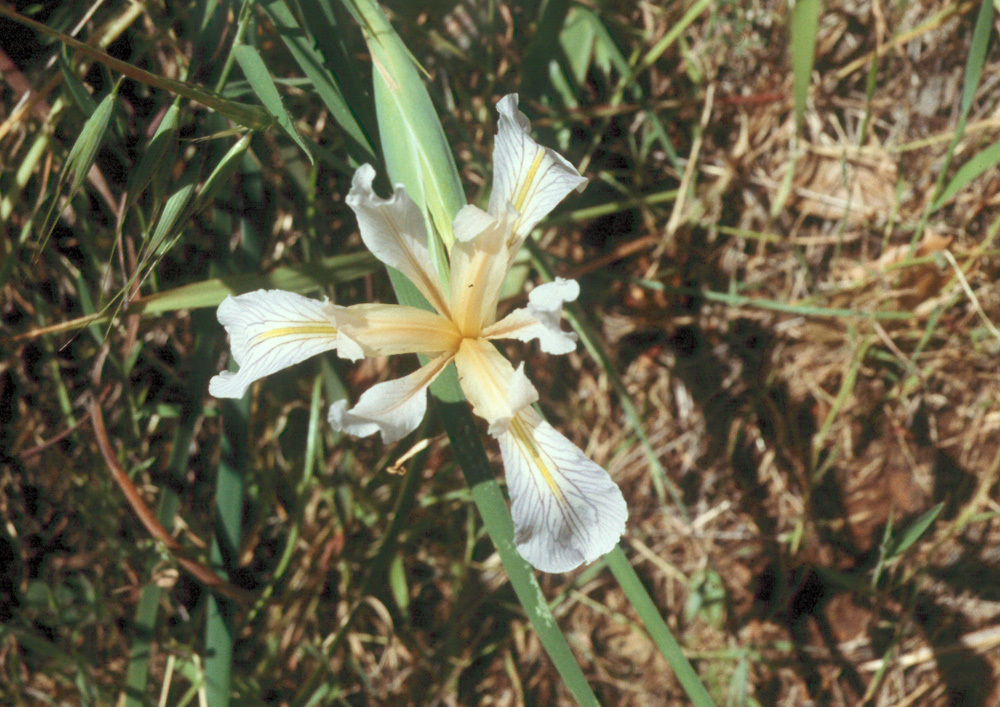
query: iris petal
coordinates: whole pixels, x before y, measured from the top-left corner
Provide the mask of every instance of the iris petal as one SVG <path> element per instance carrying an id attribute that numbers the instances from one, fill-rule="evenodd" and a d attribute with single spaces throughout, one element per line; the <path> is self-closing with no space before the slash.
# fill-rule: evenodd
<path id="1" fill-rule="evenodd" d="M 429 254 L 427 234 L 423 216 L 402 185 L 396 185 L 393 195 L 388 199 L 380 199 L 371 188 L 376 170 L 367 164 L 358 168 L 352 180 L 352 187 L 345 202 L 355 211 L 362 239 L 367 247 L 380 261 L 398 270 L 413 283 L 436 310 L 445 317 L 450 317 L 447 300 Z"/>
<path id="2" fill-rule="evenodd" d="M 523 364 L 515 370 L 508 360 L 490 342 L 482 340 L 464 339 L 456 356 L 459 380 L 463 393 L 473 407 L 473 411 L 488 422 L 490 434 L 497 436 L 505 430 L 515 414 L 538 399 L 537 391 L 523 372 Z"/>
<path id="3" fill-rule="evenodd" d="M 217 316 L 229 335 L 232 354 L 240 369 L 236 373 L 225 371 L 213 377 L 209 385 L 209 394 L 222 398 L 240 398 L 254 381 L 320 353 L 336 348 L 338 332 L 331 316 L 332 305 L 293 293 L 277 290 L 260 290 L 235 297 L 228 296 L 218 308 Z"/>
<path id="4" fill-rule="evenodd" d="M 614 548 L 624 531 L 628 513 L 627 506 L 620 490 L 604 469 L 592 461 L 577 447 L 529 407 L 519 412 L 499 441 L 510 496 L 516 548 L 531 565 L 544 572 L 564 572 L 593 561 Z"/>
<path id="5" fill-rule="evenodd" d="M 525 115 L 518 111 L 518 94 L 509 94 L 496 103 L 499 114 L 498 131 L 493 150 L 494 180 L 488 211 L 496 217 L 502 216 L 510 204 L 520 215 L 514 225 L 510 249 L 515 252 L 533 227 L 573 190 L 582 191 L 588 181 L 564 158 L 553 150 L 540 146 L 529 136 L 530 125 Z"/>
<path id="6" fill-rule="evenodd" d="M 408 353 L 433 354 L 446 351 L 456 352 L 461 338 L 459 332 L 451 321 L 435 313 L 414 307 L 391 304 L 360 304 L 348 307 L 332 306 L 332 313 L 338 328 L 338 349 L 341 356 L 355 360 L 363 357 L 386 356 Z"/>
<path id="7" fill-rule="evenodd" d="M 453 354 L 446 353 L 433 360 L 416 371 L 402 378 L 383 382 L 369 388 L 360 398 L 355 406 L 348 411 L 346 400 L 334 402 L 329 411 L 328 420 L 334 428 L 355 436 L 367 436 L 380 431 L 384 443 L 388 444 L 396 442 L 417 428 L 424 417 L 427 405 L 427 388 L 453 358 Z"/>
<path id="8" fill-rule="evenodd" d="M 461 210 L 455 220 L 454 228 L 456 239 L 450 254 L 451 276 L 451 305 L 454 322 L 463 335 L 474 338 L 479 336 L 483 327 L 493 323 L 502 287 L 508 268 L 507 251 L 506 247 L 510 232 L 511 222 L 508 216 L 498 220 L 474 206 L 468 205 Z"/>
<path id="9" fill-rule="evenodd" d="M 542 351 L 552 354 L 566 354 L 576 349 L 577 335 L 573 332 L 562 330 L 560 324 L 562 307 L 565 302 L 575 300 L 579 294 L 579 286 L 575 281 L 558 278 L 555 281 L 538 286 L 530 292 L 528 307 L 515 310 L 501 320 L 483 330 L 482 337 L 490 339 L 513 339 L 527 342 L 538 338 Z"/>

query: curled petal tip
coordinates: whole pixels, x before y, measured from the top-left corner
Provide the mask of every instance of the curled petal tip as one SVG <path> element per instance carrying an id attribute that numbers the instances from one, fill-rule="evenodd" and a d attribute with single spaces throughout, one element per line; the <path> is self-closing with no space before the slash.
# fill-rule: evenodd
<path id="1" fill-rule="evenodd" d="M 578 337 L 574 331 L 564 331 L 561 327 L 561 322 L 563 303 L 577 299 L 579 292 L 579 286 L 575 281 L 558 278 L 553 282 L 542 284 L 531 291 L 527 307 L 516 310 L 503 319 L 488 327 L 483 332 L 486 337 L 492 339 L 508 338 L 527 342 L 537 339 L 542 350 L 547 353 L 557 355 L 565 354 L 575 350 Z"/>
<path id="2" fill-rule="evenodd" d="M 383 263 L 397 269 L 418 288 L 439 313 L 446 315 L 448 311 L 446 299 L 429 254 L 427 233 L 423 214 L 401 185 L 397 185 L 389 199 L 381 199 L 371 188 L 375 173 L 374 168 L 366 164 L 358 168 L 352 180 L 352 187 L 345 202 L 355 212 L 362 240 L 371 253 Z"/>
<path id="3" fill-rule="evenodd" d="M 348 410 L 346 401 L 342 400 L 332 403 L 328 415 L 328 422 L 336 429 L 352 435 L 361 437 L 380 432 L 384 443 L 391 444 L 401 439 L 417 428 L 425 416 L 427 404 L 427 388 L 452 358 L 452 354 L 443 354 L 416 371 L 402 378 L 383 382 L 369 388 L 360 398 L 355 406 Z"/>
<path id="4" fill-rule="evenodd" d="M 240 380 L 236 374 L 228 371 L 223 371 L 210 379 L 209 384 L 209 394 L 214 397 L 219 398 L 242 398 L 251 383 L 247 381 Z"/>
<path id="5" fill-rule="evenodd" d="M 554 151 L 538 144 L 530 137 L 530 124 L 526 116 L 517 109 L 517 94 L 508 94 L 496 104 L 499 115 L 498 130 L 493 149 L 494 181 L 488 211 L 497 218 L 510 203 L 519 214 L 514 226 L 518 244 L 570 191 L 583 189 L 587 181 L 570 162 Z"/>

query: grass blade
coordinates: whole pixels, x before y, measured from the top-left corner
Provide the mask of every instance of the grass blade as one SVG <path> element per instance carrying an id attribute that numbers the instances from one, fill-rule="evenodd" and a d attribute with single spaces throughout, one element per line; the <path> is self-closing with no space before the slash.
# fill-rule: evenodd
<path id="1" fill-rule="evenodd" d="M 580 706 L 597 706 L 598 702 L 555 619 L 552 614 L 532 569 L 515 549 L 512 522 L 508 508 L 498 484 L 494 478 L 475 422 L 467 404 L 462 400 L 456 371 L 450 367 L 435 382 L 435 394 L 438 398 L 436 410 L 449 436 L 454 455 L 470 488 L 485 527 L 495 546 L 515 592 L 542 644 L 567 687 Z"/>
<path id="2" fill-rule="evenodd" d="M 305 294 L 319 291 L 331 284 L 349 282 L 373 272 L 379 263 L 367 252 L 334 256 L 312 263 L 278 268 L 269 274 L 251 273 L 236 274 L 197 282 L 145 296 L 132 301 L 123 313 L 153 316 L 177 310 L 216 307 L 229 295 L 236 295 L 262 288 L 286 290 Z M 32 330 L 11 338 L 12 341 L 30 340 L 45 335 L 71 331 L 94 324 L 105 323 L 112 319 L 112 315 L 106 312 L 79 318 Z"/>
<path id="3" fill-rule="evenodd" d="M 346 134 L 348 152 L 358 163 L 377 162 L 373 141 L 345 99 L 344 95 L 334 76 L 324 68 L 324 57 L 317 48 L 315 39 L 306 28 L 298 24 L 285 0 L 273 0 L 262 3 L 269 14 L 288 50 L 312 84 L 315 91 Z"/>
<path id="4" fill-rule="evenodd" d="M 165 181 L 170 173 L 162 168 L 164 164 L 171 164 L 177 147 L 178 126 L 180 113 L 179 100 L 175 100 L 165 114 L 136 167 L 130 172 L 127 185 L 127 195 L 126 210 L 136 203 L 142 193 L 154 180 L 154 200 L 165 186 Z"/>
<path id="5" fill-rule="evenodd" d="M 195 194 L 196 184 L 192 181 L 178 189 L 168 198 L 151 237 L 144 245 L 143 251 L 140 256 L 140 262 L 144 263 L 147 259 L 161 257 L 169 248 L 169 242 L 178 229 L 178 225 L 186 220 L 182 217 L 186 212 Z"/>
<path id="6" fill-rule="evenodd" d="M 42 236 L 42 248 L 50 235 L 60 212 L 56 209 L 61 193 L 68 181 L 70 185 L 65 197 L 67 204 L 78 193 L 96 159 L 97 153 L 110 126 L 121 82 L 117 82 L 110 93 L 104 97 L 84 124 L 68 155 L 47 215 L 41 230 Z"/>
<path id="7" fill-rule="evenodd" d="M 63 79 L 63 85 L 76 108 L 86 115 L 92 114 L 97 108 L 93 98 L 71 66 L 65 45 L 58 55 L 58 63 Z"/>
<path id="8" fill-rule="evenodd" d="M 790 51 L 793 68 L 793 94 L 795 125 L 795 132 L 792 144 L 793 148 L 789 158 L 789 167 L 779 186 L 770 210 L 772 218 L 776 217 L 783 209 L 792 192 L 798 158 L 797 142 L 801 134 L 808 98 L 812 72 L 815 64 L 815 52 L 820 14 L 822 10 L 820 0 L 797 0 L 792 10 L 790 36 Z"/>
<path id="9" fill-rule="evenodd" d="M 722 303 L 732 307 L 742 307 L 762 309 L 805 316 L 831 318 L 855 318 L 876 321 L 886 320 L 895 321 L 911 321 L 916 316 L 913 312 L 898 310 L 867 310 L 827 307 L 801 303 L 791 303 L 775 300 L 751 297 L 734 293 L 720 292 L 691 288 L 667 286 L 660 282 L 642 279 L 634 279 L 635 283 L 647 289 L 700 297 L 709 301 Z"/>
<path id="10" fill-rule="evenodd" d="M 956 149 L 964 135 L 969 113 L 981 79 L 992 30 L 994 7 L 990 0 L 985 0 L 981 3 L 974 28 L 972 41 L 966 61 L 959 117 L 955 131 L 938 174 L 932 195 L 928 201 L 921 219 L 911 238 L 911 250 L 914 250 L 922 238 L 928 220 L 940 200 L 947 173 Z"/>
<path id="11" fill-rule="evenodd" d="M 904 553 L 928 530 L 944 507 L 944 502 L 940 502 L 916 519 L 900 534 L 889 539 L 884 548 L 884 560 L 889 561 L 896 559 Z"/>
<path id="12" fill-rule="evenodd" d="M 930 207 L 930 213 L 937 211 L 966 186 L 983 173 L 995 167 L 1000 161 L 1000 142 L 996 142 L 984 149 L 960 167 L 955 174 Z"/>
<path id="13" fill-rule="evenodd" d="M 334 636 L 324 646 L 324 654 L 329 657 L 336 651 L 347 636 L 363 600 L 376 592 L 376 586 L 386 581 L 394 558 L 399 557 L 395 552 L 399 537 L 405 530 L 409 514 L 415 501 L 423 467 L 427 457 L 426 450 L 415 455 L 407 465 L 406 473 L 391 514 L 390 521 L 383 534 L 375 553 L 367 564 L 368 570 L 358 591 L 358 599 L 354 601 Z M 290 703 L 295 707 L 318 704 L 317 698 L 325 693 L 322 680 L 327 674 L 327 668 L 321 668 L 314 673 L 298 692 L 295 700 Z"/>
<path id="14" fill-rule="evenodd" d="M 600 344 L 581 307 L 576 303 L 571 303 L 563 310 L 566 318 L 595 362 L 603 369 L 616 393 L 631 427 L 643 446 L 651 472 L 654 488 L 661 503 L 665 503 L 667 490 L 682 515 L 686 517 L 687 513 L 681 492 L 669 478 L 658 457 L 645 431 L 645 426 L 618 371 L 611 358 Z M 554 280 L 555 276 L 547 261 L 532 240 L 528 239 L 525 243 L 531 254 L 532 261 L 545 281 L 550 282 Z"/>
<path id="15" fill-rule="evenodd" d="M 310 149 L 297 130 L 283 103 L 274 81 L 262 59 L 256 49 L 248 45 L 241 45 L 234 50 L 234 55 L 250 85 L 252 89 L 279 126 L 307 155 L 312 164 L 313 158 Z"/>
<path id="16" fill-rule="evenodd" d="M 144 277 L 143 273 L 151 270 L 159 260 L 176 244 L 183 232 L 182 228 L 194 214 L 198 212 L 208 204 L 219 190 L 229 183 L 229 179 L 239 165 L 249 146 L 253 133 L 247 133 L 231 147 L 214 168 L 195 195 L 195 179 L 193 173 L 187 176 L 188 183 L 179 189 L 168 199 L 152 236 L 144 246 L 140 259 L 140 266 L 136 271 L 124 291 L 130 291 L 136 277 Z M 153 265 L 147 265 L 152 259 Z"/>
<path id="17" fill-rule="evenodd" d="M 71 179 L 69 199 L 78 191 L 95 160 L 97 152 L 110 125 L 121 82 L 117 82 L 109 95 L 104 98 L 84 125 L 67 158 L 65 178 Z"/>
<path id="18" fill-rule="evenodd" d="M 244 495 L 243 474 L 247 467 L 249 446 L 248 431 L 249 398 L 223 402 L 223 431 L 222 458 L 218 466 L 215 496 L 215 533 L 212 544 L 211 560 L 218 573 L 229 576 L 236 565 L 240 543 Z M 225 707 L 230 703 L 233 647 L 236 640 L 233 601 L 212 593 L 208 598 L 204 661 L 205 673 L 205 686 L 209 705 Z"/>
<path id="19" fill-rule="evenodd" d="M 180 500 L 177 490 L 180 486 L 188 463 L 189 455 L 196 428 L 201 422 L 200 410 L 201 402 L 200 391 L 204 389 L 210 372 L 207 367 L 211 361 L 211 346 L 216 334 L 213 326 L 211 335 L 206 334 L 206 326 L 215 324 L 208 317 L 201 317 L 201 327 L 195 347 L 193 379 L 188 395 L 182 404 L 180 423 L 175 432 L 165 476 L 171 482 L 162 485 L 156 516 L 167 531 L 172 531 L 174 518 L 180 505 Z M 150 661 L 155 635 L 156 622 L 162 590 L 156 582 L 151 582 L 142 589 L 136 611 L 134 637 L 129 650 L 129 659 L 124 690 L 124 707 L 141 707 L 147 704 L 146 693 Z"/>
<path id="20" fill-rule="evenodd" d="M 354 5 L 364 26 L 376 69 L 374 73 L 375 95 L 382 141 L 390 174 L 394 182 L 403 182 L 416 202 L 428 210 L 439 235 L 446 233 L 451 240 L 451 220 L 465 199 L 454 162 L 429 97 L 404 46 L 379 10 L 365 0 L 359 0 Z M 512 520 L 498 483 L 492 476 L 481 438 L 460 388 L 456 371 L 451 367 L 443 372 L 430 388 L 438 403 L 438 413 L 451 441 L 454 456 L 465 476 L 486 528 L 497 549 L 515 592 L 549 656 L 566 685 L 580 705 L 597 706 L 597 700 L 555 620 L 531 568 L 515 549 Z M 413 306 L 428 306 L 410 282 L 397 273 L 390 273 L 398 302 Z"/>
<path id="21" fill-rule="evenodd" d="M 815 61 L 815 52 L 821 6 L 820 0 L 797 0 L 792 11 L 791 26 L 791 57 L 793 68 L 793 94 L 796 129 L 797 133 L 801 128 L 807 103 L 811 77 Z"/>
<path id="22" fill-rule="evenodd" d="M 540 97 L 551 92 L 548 88 L 550 84 L 550 67 L 556 62 L 561 51 L 559 37 L 566 20 L 570 5 L 569 0 L 547 0 L 542 6 L 535 33 L 527 49 L 523 64 L 522 73 L 524 79 L 522 85 L 524 94 L 534 97 Z"/>
<path id="23" fill-rule="evenodd" d="M 271 126 L 273 119 L 261 107 L 248 105 L 227 99 L 204 89 L 184 82 L 157 75 L 115 58 L 104 52 L 21 15 L 5 6 L 0 4 L 0 15 L 31 28 L 57 40 L 120 73 L 139 82 L 171 92 L 197 102 L 246 127 L 257 130 L 265 130 Z"/>

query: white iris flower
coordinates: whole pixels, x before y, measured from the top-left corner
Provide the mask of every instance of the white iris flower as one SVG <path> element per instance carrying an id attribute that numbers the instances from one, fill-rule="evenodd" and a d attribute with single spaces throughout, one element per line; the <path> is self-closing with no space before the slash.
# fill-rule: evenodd
<path id="1" fill-rule="evenodd" d="M 474 412 L 488 422 L 490 435 L 497 437 L 506 471 L 517 550 L 536 568 L 549 572 L 566 571 L 596 559 L 613 548 L 624 531 L 628 507 L 609 474 L 535 412 L 531 406 L 539 396 L 520 365 L 516 370 L 492 343 L 495 339 L 537 340 L 545 353 L 564 354 L 576 349 L 576 335 L 559 328 L 563 303 L 577 299 L 579 288 L 575 281 L 560 279 L 531 290 L 527 306 L 496 320 L 500 291 L 514 257 L 530 230 L 572 190 L 581 190 L 587 182 L 565 158 L 531 140 L 527 118 L 518 110 L 516 93 L 499 100 L 499 128 L 494 148 L 494 187 L 487 212 L 469 204 L 460 210 L 453 223 L 455 242 L 450 253 L 450 287 L 443 286 L 432 264 L 423 214 L 399 184 L 389 200 L 378 198 L 371 188 L 375 170 L 367 164 L 357 170 L 346 202 L 356 213 L 363 242 L 380 261 L 400 271 L 421 291 L 436 312 L 395 304 L 363 304 L 345 307 L 287 292 L 261 290 L 224 300 L 217 316 L 227 330 L 239 372 L 222 372 L 211 380 L 209 392 L 216 397 L 242 397 L 253 381 L 324 351 L 334 350 L 347 359 L 410 353 L 425 354 L 430 361 L 408 376 L 374 385 L 349 410 L 345 400 L 332 404 L 328 419 L 335 428 L 360 437 L 380 432 L 385 443 L 394 443 L 418 427 L 426 412 L 428 387 L 452 361 L 457 367 L 461 387 Z"/>

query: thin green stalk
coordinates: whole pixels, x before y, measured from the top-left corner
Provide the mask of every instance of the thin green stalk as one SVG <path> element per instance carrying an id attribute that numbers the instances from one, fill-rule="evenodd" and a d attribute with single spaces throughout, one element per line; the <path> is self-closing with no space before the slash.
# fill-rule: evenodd
<path id="1" fill-rule="evenodd" d="M 315 377 L 312 392 L 302 476 L 296 487 L 296 498 L 303 499 L 308 489 L 315 468 L 317 452 L 322 428 L 321 423 L 323 376 L 320 374 Z M 302 520 L 303 504 L 300 500 L 288 528 L 288 536 L 281 556 L 267 584 L 261 592 L 256 602 L 242 623 L 246 625 L 251 623 L 260 610 L 267 604 L 274 592 L 275 588 L 284 576 L 294 555 L 299 536 Z"/>
<path id="2" fill-rule="evenodd" d="M 212 543 L 210 558 L 215 570 L 229 577 L 236 563 L 241 540 L 241 525 L 244 497 L 243 475 L 248 467 L 249 448 L 248 431 L 249 397 L 239 400 L 223 401 L 223 425 L 222 454 L 217 473 L 215 500 L 216 531 Z M 230 600 L 211 593 L 208 599 L 204 660 L 206 693 L 211 707 L 228 707 L 231 696 L 232 658 L 235 639 L 234 603 Z"/>
<path id="3" fill-rule="evenodd" d="M 966 63 L 958 123 L 935 182 L 934 189 L 926 203 L 921 219 L 911 239 L 910 250 L 914 251 L 922 238 L 927 223 L 943 190 L 949 167 L 957 147 L 963 136 L 976 91 L 980 83 L 993 26 L 994 6 L 992 0 L 982 0 L 973 31 L 973 36 Z"/>
<path id="4" fill-rule="evenodd" d="M 815 51 L 819 20 L 822 9 L 821 0 L 797 0 L 792 10 L 791 27 L 791 42 L 790 49 L 793 68 L 793 93 L 796 134 L 800 136 L 804 117 L 815 59 Z"/>
<path id="5" fill-rule="evenodd" d="M 749 297 L 732 293 L 723 293 L 695 288 L 671 287 L 659 282 L 641 279 L 637 279 L 633 282 L 649 289 L 701 297 L 707 300 L 722 303 L 734 307 L 756 308 L 806 316 L 842 318 L 855 318 L 873 320 L 888 320 L 905 321 L 914 319 L 915 315 L 911 312 L 890 310 L 884 311 L 870 311 L 839 308 L 830 308 L 814 305 L 794 304 L 773 300 Z"/>
<path id="6" fill-rule="evenodd" d="M 459 175 L 436 112 L 410 54 L 377 5 L 369 0 L 343 0 L 363 28 L 375 67 L 373 78 L 380 137 L 391 183 L 403 183 L 411 197 L 424 211 L 437 237 L 431 239 L 431 252 L 439 272 L 445 273 L 446 257 L 441 246 L 448 247 L 452 239 L 451 226 L 453 218 L 465 201 Z M 531 568 L 514 548 L 512 521 L 499 486 L 490 472 L 481 438 L 463 395 L 453 366 L 440 375 L 430 389 L 438 401 L 439 414 L 452 442 L 453 453 L 472 490 L 472 494 L 517 595 L 556 668 L 579 705 L 597 705 L 597 701 L 547 605 Z M 414 286 L 397 272 L 389 272 L 400 304 L 430 308 Z"/>
<path id="7" fill-rule="evenodd" d="M 237 59 L 236 50 L 244 44 L 244 39 L 251 17 L 251 11 L 256 4 L 253 0 L 243 0 L 238 19 L 236 34 L 228 52 L 224 65 L 214 88 L 215 92 L 220 93 L 225 87 Z"/>
<path id="8" fill-rule="evenodd" d="M 578 704 L 585 707 L 599 704 L 565 638 L 550 610 L 532 569 L 517 551 L 514 542 L 512 520 L 502 493 L 492 474 L 480 435 L 467 403 L 454 400 L 444 402 L 441 397 L 454 398 L 456 390 L 461 395 L 456 372 L 451 368 L 440 376 L 435 384 L 438 390 L 437 413 L 449 437 L 454 455 L 470 488 L 485 527 L 495 546 L 517 596 L 551 660 Z"/>
<path id="9" fill-rule="evenodd" d="M 642 620 L 651 637 L 672 668 L 678 680 L 685 690 L 694 707 L 714 707 L 714 702 L 707 691 L 660 614 L 659 610 L 651 598 L 619 545 L 604 557 L 609 567 Z"/>
<path id="10" fill-rule="evenodd" d="M 173 527 L 173 522 L 180 504 L 176 483 L 182 478 L 187 465 L 190 447 L 196 428 L 200 421 L 201 391 L 208 376 L 205 364 L 211 360 L 210 351 L 215 336 L 214 328 L 210 336 L 203 331 L 198 334 L 192 359 L 197 367 L 190 390 L 191 394 L 183 403 L 180 421 L 174 435 L 170 458 L 167 464 L 165 477 L 171 482 L 163 485 L 157 511 L 157 519 L 169 532 Z M 124 707 L 140 707 L 147 704 L 146 695 L 150 660 L 153 648 L 159 603 L 162 593 L 160 586 L 154 582 L 150 582 L 142 590 L 136 612 L 134 636 L 129 650 L 130 654 L 124 689 Z M 203 325 L 206 318 L 201 317 Z"/>

